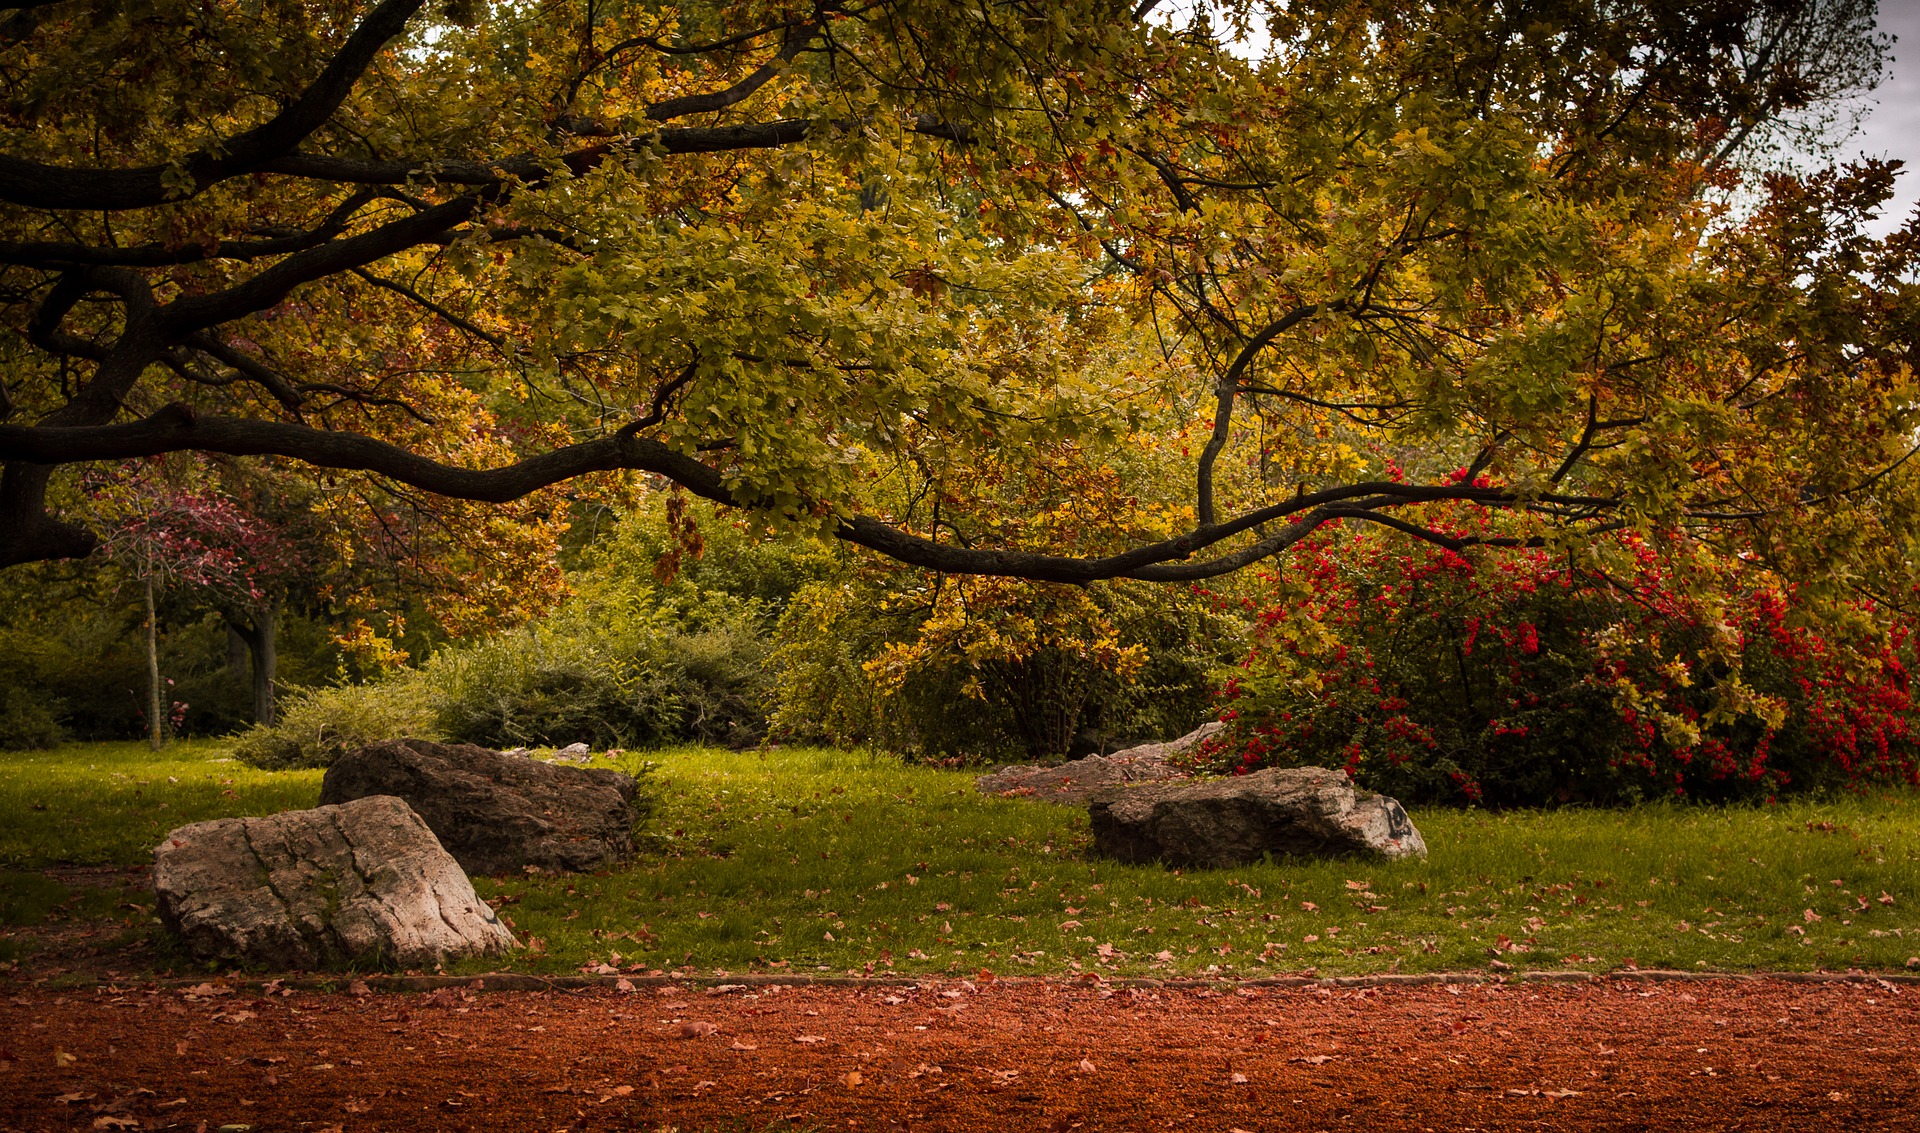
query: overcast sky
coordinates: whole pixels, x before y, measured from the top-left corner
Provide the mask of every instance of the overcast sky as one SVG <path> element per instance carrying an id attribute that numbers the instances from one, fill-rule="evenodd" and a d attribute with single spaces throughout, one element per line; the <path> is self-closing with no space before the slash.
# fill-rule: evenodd
<path id="1" fill-rule="evenodd" d="M 1896 182 L 1896 194 L 1873 229 L 1881 235 L 1898 227 L 1911 214 L 1920 195 L 1920 0 L 1880 0 L 1879 26 L 1896 37 L 1889 77 L 1869 98 L 1873 109 L 1861 124 L 1861 131 L 1843 147 L 1839 157 L 1869 156 L 1904 160 L 1908 164 Z"/>

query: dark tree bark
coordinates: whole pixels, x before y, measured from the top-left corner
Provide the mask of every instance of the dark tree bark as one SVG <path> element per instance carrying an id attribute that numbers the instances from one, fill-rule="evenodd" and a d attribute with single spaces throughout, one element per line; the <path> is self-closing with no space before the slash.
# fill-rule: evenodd
<path id="1" fill-rule="evenodd" d="M 252 718 L 255 725 L 270 726 L 275 722 L 277 715 L 277 624 L 283 601 L 276 597 L 262 607 L 240 614 L 229 614 L 229 631 L 244 644 L 250 660 L 252 695 Z"/>

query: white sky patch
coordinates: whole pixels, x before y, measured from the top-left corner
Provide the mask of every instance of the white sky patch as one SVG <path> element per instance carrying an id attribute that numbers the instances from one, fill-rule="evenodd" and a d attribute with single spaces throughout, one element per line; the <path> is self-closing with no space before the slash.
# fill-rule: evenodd
<path id="1" fill-rule="evenodd" d="M 1866 157 L 1903 160 L 1906 165 L 1896 178 L 1895 195 L 1867 231 L 1882 237 L 1901 227 L 1920 205 L 1920 0 L 1879 0 L 1878 29 L 1895 37 L 1884 82 L 1861 100 L 1866 104 L 1856 131 L 1833 151 L 1830 161 L 1839 163 Z M 1196 10 L 1207 9 L 1206 0 L 1161 0 L 1151 15 L 1157 22 L 1183 25 L 1191 21 Z M 1267 51 L 1271 41 L 1257 22 L 1250 35 L 1234 46 L 1237 53 L 1256 59 Z M 1826 159 L 1803 157 L 1797 162 L 1789 155 L 1787 164 L 1804 171 L 1826 164 Z M 1215 16 L 1212 22 L 1223 31 L 1223 23 Z M 1840 129 L 1847 128 L 1844 115 Z"/>
<path id="2" fill-rule="evenodd" d="M 1835 157 L 1841 161 L 1862 157 L 1898 159 L 1908 163 L 1897 178 L 1895 196 L 1868 231 L 1883 236 L 1900 227 L 1920 203 L 1920 0 L 1880 0 L 1879 28 L 1896 36 L 1887 79 L 1866 98 L 1873 105 L 1858 133 L 1841 147 Z"/>

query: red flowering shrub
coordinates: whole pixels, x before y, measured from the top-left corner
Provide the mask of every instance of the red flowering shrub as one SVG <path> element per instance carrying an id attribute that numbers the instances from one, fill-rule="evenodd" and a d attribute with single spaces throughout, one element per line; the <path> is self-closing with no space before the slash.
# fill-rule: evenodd
<path id="1" fill-rule="evenodd" d="M 1226 729 L 1195 755 L 1204 770 L 1239 773 L 1269 766 L 1343 766 L 1359 784 L 1411 801 L 1448 801 L 1503 806 L 1625 802 L 1660 794 L 1727 800 L 1869 780 L 1920 781 L 1920 753 L 1907 677 L 1914 644 L 1909 624 L 1862 602 L 1816 627 L 1769 575 L 1680 538 L 1651 543 L 1628 535 L 1584 552 L 1477 549 L 1463 554 L 1374 529 L 1328 528 L 1303 545 L 1284 574 L 1269 575 L 1251 653 L 1220 692 Z"/>

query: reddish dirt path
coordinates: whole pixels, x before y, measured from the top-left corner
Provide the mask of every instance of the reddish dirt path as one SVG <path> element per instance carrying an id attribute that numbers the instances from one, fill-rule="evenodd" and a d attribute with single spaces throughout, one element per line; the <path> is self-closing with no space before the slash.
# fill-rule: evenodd
<path id="1" fill-rule="evenodd" d="M 349 995 L 15 990 L 0 999 L 0 1130 L 82 1129 L 443 1130 L 781 1129 L 1083 1131 L 1476 1130 L 1913 1130 L 1920 1127 L 1920 986 L 1714 982 L 1151 991 L 1034 983 L 875 988 L 647 988 L 637 991 Z"/>

